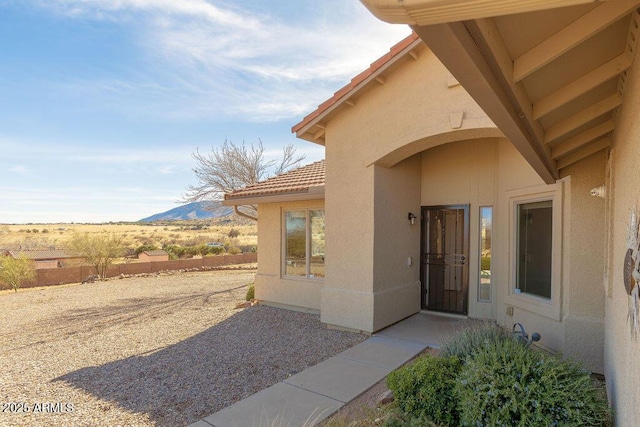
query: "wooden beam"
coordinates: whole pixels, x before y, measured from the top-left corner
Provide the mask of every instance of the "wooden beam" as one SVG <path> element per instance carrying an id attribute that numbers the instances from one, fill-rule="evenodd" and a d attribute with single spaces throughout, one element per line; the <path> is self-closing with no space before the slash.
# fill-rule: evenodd
<path id="1" fill-rule="evenodd" d="M 587 157 L 611 146 L 611 142 L 610 138 L 604 138 L 592 144 L 591 144 L 586 147 L 557 161 L 557 168 L 560 169 L 564 168 L 581 160 Z"/>
<path id="2" fill-rule="evenodd" d="M 380 85 L 384 85 L 386 82 L 384 78 L 379 76 L 375 78 L 376 82 L 380 84 Z"/>
<path id="3" fill-rule="evenodd" d="M 326 131 L 325 129 L 321 128 L 319 131 L 313 134 L 313 139 L 317 141 L 318 140 L 322 137 L 323 137 Z"/>
<path id="4" fill-rule="evenodd" d="M 589 143 L 612 131 L 615 127 L 615 123 L 613 120 L 609 120 L 574 137 L 560 144 L 552 149 L 552 158 L 555 159 L 565 156 L 579 149 Z"/>
<path id="5" fill-rule="evenodd" d="M 534 141 L 535 133 L 529 130 L 522 119 L 522 106 L 517 106 L 516 98 L 505 85 L 504 78 L 496 69 L 495 63 L 489 60 L 477 41 L 463 22 L 422 26 L 411 27 L 429 47 L 450 72 L 476 101 L 496 125 L 542 179 L 549 184 L 554 183 L 558 177 L 557 170 L 549 155 L 538 141 Z"/>
<path id="6" fill-rule="evenodd" d="M 409 54 L 410 55 L 412 59 L 417 61 L 419 59 L 419 55 L 414 51 L 410 51 Z"/>
<path id="7" fill-rule="evenodd" d="M 348 99 L 350 100 L 346 100 L 345 103 L 346 104 L 351 107 L 355 107 L 356 104 L 355 101 Z"/>
<path id="8" fill-rule="evenodd" d="M 548 144 L 563 136 L 579 127 L 600 116 L 618 107 L 622 102 L 621 96 L 616 93 L 603 100 L 596 103 L 588 107 L 574 115 L 548 128 L 545 133 L 545 143 Z"/>
<path id="9" fill-rule="evenodd" d="M 631 65 L 631 58 L 629 54 L 625 52 L 608 62 L 566 85 L 557 91 L 540 100 L 533 105 L 533 117 L 537 120 L 587 92 L 628 69 Z"/>
<path id="10" fill-rule="evenodd" d="M 638 6 L 638 0 L 618 0 L 603 2 L 572 23 L 567 26 L 519 57 L 514 61 L 513 74 L 514 83 L 520 81 L 568 51 L 629 13 Z"/>
<path id="11" fill-rule="evenodd" d="M 512 74 L 512 67 L 513 63 L 500 32 L 493 19 L 478 19 L 464 24 L 478 45 L 481 51 L 488 55 L 487 61 L 507 95 L 512 106 L 517 113 L 518 120 L 523 124 L 531 137 L 530 141 L 537 146 L 546 155 L 551 155 L 544 143 L 544 132 L 541 125 L 533 119 L 532 108 L 532 103 L 522 84 L 513 83 Z"/>

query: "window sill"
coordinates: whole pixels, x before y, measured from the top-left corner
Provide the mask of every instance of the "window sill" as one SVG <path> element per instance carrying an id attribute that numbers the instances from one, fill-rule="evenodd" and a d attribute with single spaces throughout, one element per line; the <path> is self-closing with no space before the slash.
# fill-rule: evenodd
<path id="1" fill-rule="evenodd" d="M 280 279 L 291 281 L 301 281 L 313 283 L 323 283 L 324 281 L 324 277 L 320 278 L 312 278 L 304 276 L 293 276 L 283 275 Z"/>
<path id="2" fill-rule="evenodd" d="M 517 293 L 513 290 L 511 290 L 509 295 L 505 298 L 505 303 L 519 308 L 537 315 L 545 317 L 556 321 L 560 321 L 560 308 L 559 304 L 554 302 L 554 300 L 541 297 L 531 294 L 521 293 Z"/>

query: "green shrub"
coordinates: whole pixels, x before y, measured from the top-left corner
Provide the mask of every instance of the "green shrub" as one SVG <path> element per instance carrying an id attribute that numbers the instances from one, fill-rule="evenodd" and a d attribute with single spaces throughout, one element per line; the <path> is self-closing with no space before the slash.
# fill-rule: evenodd
<path id="1" fill-rule="evenodd" d="M 444 357 L 449 357 L 454 356 L 463 361 L 478 350 L 483 348 L 490 344 L 512 339 L 512 334 L 497 325 L 493 323 L 481 323 L 483 324 L 468 327 L 460 330 L 450 339 L 442 344 L 440 355 Z"/>
<path id="2" fill-rule="evenodd" d="M 604 392 L 594 383 L 588 371 L 581 368 L 576 364 L 532 349 L 513 339 L 495 341 L 476 349 L 472 357 L 468 357 L 457 378 L 455 392 L 459 400 L 460 420 L 462 425 L 554 426 L 599 426 L 608 425 L 610 421 L 610 412 Z"/>
<path id="3" fill-rule="evenodd" d="M 461 367 L 461 361 L 456 357 L 436 357 L 427 355 L 417 358 L 412 364 L 392 372 L 387 378 L 387 384 L 394 393 L 395 400 L 400 410 L 415 419 L 424 419 L 445 425 L 458 425 L 458 418 L 457 401 L 453 392 L 456 382 L 457 374 Z"/>
<path id="4" fill-rule="evenodd" d="M 212 254 L 217 255 L 222 253 L 225 251 L 224 247 L 220 246 L 209 246 L 208 249 L 208 254 Z"/>
<path id="5" fill-rule="evenodd" d="M 490 270 L 491 264 L 491 258 L 490 256 L 488 257 L 481 257 L 481 270 Z"/>
<path id="6" fill-rule="evenodd" d="M 254 284 L 250 284 L 247 291 L 246 296 L 246 301 L 250 301 L 254 299 L 255 299 L 255 288 Z"/>
<path id="7" fill-rule="evenodd" d="M 385 427 L 436 427 L 438 426 L 434 423 L 425 419 L 413 418 L 401 413 L 397 412 L 393 413 L 387 418 L 382 426 Z"/>

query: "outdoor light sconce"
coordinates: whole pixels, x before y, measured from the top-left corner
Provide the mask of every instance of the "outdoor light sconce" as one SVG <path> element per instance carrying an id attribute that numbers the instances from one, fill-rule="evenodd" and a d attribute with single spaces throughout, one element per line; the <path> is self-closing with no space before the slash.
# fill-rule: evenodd
<path id="1" fill-rule="evenodd" d="M 417 219 L 416 215 L 410 212 L 408 214 L 408 220 L 409 220 L 411 225 L 414 225 L 415 223 L 416 217 Z"/>
<path id="2" fill-rule="evenodd" d="M 605 185 L 601 185 L 590 190 L 590 192 L 591 196 L 605 198 L 606 196 L 606 190 Z"/>

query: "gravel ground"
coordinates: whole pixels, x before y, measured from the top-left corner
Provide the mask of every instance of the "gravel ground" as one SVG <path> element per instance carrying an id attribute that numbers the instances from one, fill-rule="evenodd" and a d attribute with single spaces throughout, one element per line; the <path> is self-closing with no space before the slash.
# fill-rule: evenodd
<path id="1" fill-rule="evenodd" d="M 363 335 L 330 330 L 320 324 L 319 316 L 262 306 L 236 310 L 235 304 L 244 299 L 248 283 L 253 281 L 254 271 L 216 271 L 210 272 L 130 278 L 97 283 L 4 293 L 0 294 L 0 426 L 150 426 L 179 426 L 191 423 L 365 340 Z"/>

